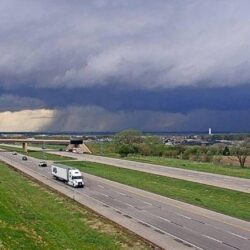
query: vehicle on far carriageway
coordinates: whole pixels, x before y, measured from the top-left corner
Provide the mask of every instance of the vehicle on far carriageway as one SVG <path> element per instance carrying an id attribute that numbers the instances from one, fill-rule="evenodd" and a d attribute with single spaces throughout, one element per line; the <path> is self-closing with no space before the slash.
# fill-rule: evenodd
<path id="1" fill-rule="evenodd" d="M 41 163 L 40 161 L 38 165 L 41 167 L 47 167 L 47 162 L 45 161 L 41 161 Z"/>
<path id="2" fill-rule="evenodd" d="M 77 169 L 72 168 L 65 166 L 61 164 L 52 164 L 51 167 L 51 172 L 52 174 L 55 178 L 65 182 L 66 183 L 71 186 L 76 187 L 84 187 L 85 184 L 84 183 L 83 177 L 80 171 Z"/>

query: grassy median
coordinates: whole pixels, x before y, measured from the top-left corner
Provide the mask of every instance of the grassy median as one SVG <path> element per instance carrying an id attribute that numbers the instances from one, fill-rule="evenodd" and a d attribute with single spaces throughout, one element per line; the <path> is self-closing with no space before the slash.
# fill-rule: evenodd
<path id="1" fill-rule="evenodd" d="M 68 161 L 63 164 L 79 168 L 84 172 L 105 178 L 114 181 L 151 192 L 202 207 L 235 217 L 250 221 L 250 194 L 211 186 L 188 181 L 151 174 L 134 170 L 131 170 L 97 163 L 87 162 Z"/>
<path id="2" fill-rule="evenodd" d="M 0 249 L 147 249 L 150 247 L 140 240 L 133 234 L 122 230 L 96 214 L 61 196 L 46 189 L 31 181 L 27 178 L 9 168 L 4 164 L 0 162 Z"/>
<path id="3" fill-rule="evenodd" d="M 47 153 L 42 151 L 30 150 L 29 149 L 27 153 L 24 152 L 22 148 L 17 147 L 7 146 L 0 145 L 0 149 L 1 148 L 8 151 L 14 151 L 18 153 L 20 153 L 24 155 L 30 156 L 38 159 L 45 160 L 57 161 L 64 160 L 72 160 L 75 158 L 63 156 Z"/>
<path id="4" fill-rule="evenodd" d="M 220 163 L 221 164 L 208 163 L 204 162 L 200 162 L 189 160 L 184 160 L 180 159 L 154 156 L 129 155 L 128 157 L 122 158 L 115 152 L 115 145 L 111 143 L 89 143 L 88 146 L 94 154 L 99 155 L 110 157 L 121 158 L 121 159 L 153 164 L 162 165 L 162 166 L 179 168 L 198 171 L 217 174 L 237 177 L 246 178 L 250 179 L 250 168 L 248 167 L 244 168 L 244 169 L 239 166 L 232 165 Z"/>
<path id="5" fill-rule="evenodd" d="M 164 166 L 170 166 L 172 167 L 185 169 L 198 171 L 211 173 L 230 176 L 245 178 L 246 178 L 250 179 L 250 168 L 241 168 L 238 166 L 227 165 L 219 164 L 207 163 L 197 162 L 189 160 L 185 160 L 170 158 L 161 157 L 149 156 L 128 156 L 127 158 L 123 158 L 125 159 L 134 161 L 147 163 L 156 164 Z"/>

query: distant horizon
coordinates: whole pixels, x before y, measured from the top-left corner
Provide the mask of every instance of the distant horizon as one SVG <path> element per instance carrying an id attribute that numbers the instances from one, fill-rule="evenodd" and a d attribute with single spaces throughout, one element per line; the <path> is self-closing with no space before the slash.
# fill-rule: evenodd
<path id="1" fill-rule="evenodd" d="M 90 132 L 82 131 L 63 131 L 43 132 L 45 131 L 37 132 L 24 132 L 19 131 L 13 132 L 4 132 L 0 131 L 0 134 L 21 134 L 40 135 L 76 135 L 80 134 L 95 135 L 106 135 L 104 134 L 110 135 L 118 133 L 125 130 L 120 130 L 122 131 L 101 131 L 103 132 L 97 131 L 88 131 Z M 164 131 L 145 131 L 137 130 L 145 134 L 169 134 L 186 135 L 190 134 L 195 135 L 209 135 L 207 131 L 170 131 L 172 132 Z M 250 134 L 250 130 L 249 132 L 245 132 L 225 131 L 216 131 L 211 133 L 213 134 L 211 135 L 226 134 Z"/>

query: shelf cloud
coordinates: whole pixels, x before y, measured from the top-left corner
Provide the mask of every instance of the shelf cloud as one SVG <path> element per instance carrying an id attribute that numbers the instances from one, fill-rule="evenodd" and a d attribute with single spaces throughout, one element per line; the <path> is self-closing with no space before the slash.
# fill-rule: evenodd
<path id="1" fill-rule="evenodd" d="M 65 120 L 68 125 L 72 120 L 70 112 L 88 117 L 88 122 L 73 116 L 76 120 L 73 124 L 74 130 L 84 130 L 91 127 L 99 130 L 112 130 L 134 127 L 153 130 L 178 129 L 189 130 L 198 122 L 197 128 L 204 129 L 212 122 L 217 129 L 221 128 L 223 121 L 219 117 L 237 113 L 238 120 L 242 121 L 249 112 L 250 66 L 250 18 L 249 13 L 250 3 L 246 0 L 222 0 L 218 1 L 204 0 L 160 0 L 156 1 L 150 0 L 74 0 L 70 1 L 62 0 L 1 0 L 0 8 L 0 115 L 16 116 L 28 110 L 50 110 L 54 115 L 49 124 L 45 118 L 42 128 L 54 129 L 57 120 Z M 240 130 L 240 126 L 229 120 L 228 129 Z M 214 121 L 201 122 L 205 119 L 204 114 L 210 114 Z M 198 120 L 188 122 L 195 115 Z M 99 125 L 95 128 L 96 119 L 100 121 Z M 152 116 L 160 123 L 152 122 Z M 70 125 L 65 126 L 61 129 L 69 129 Z M 2 121 L 0 128 L 6 128 Z M 41 130 L 41 126 L 37 124 L 37 129 Z"/>
<path id="2" fill-rule="evenodd" d="M 72 1 L 41 0 L 35 1 L 2 0 L 0 4 L 1 17 L 0 28 L 1 32 L 0 37 L 0 78 L 3 85 L 9 88 L 20 84 L 55 87 L 83 87 L 97 85 L 108 85 L 111 81 L 120 84 L 145 88 L 187 86 L 230 86 L 248 83 L 250 77 L 249 65 L 250 49 L 249 41 L 250 37 L 249 16 L 248 10 L 250 6 L 249 1 L 242 0 L 238 1 L 230 0 L 212 1 L 208 0 L 173 1 L 163 0 L 156 1 L 142 0 L 129 0 L 125 2 L 120 0 Z"/>

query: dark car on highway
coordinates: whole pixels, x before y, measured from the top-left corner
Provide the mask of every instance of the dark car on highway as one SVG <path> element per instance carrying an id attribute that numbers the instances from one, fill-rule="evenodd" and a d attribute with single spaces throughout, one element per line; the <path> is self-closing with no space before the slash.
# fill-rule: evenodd
<path id="1" fill-rule="evenodd" d="M 23 156 L 22 159 L 23 160 L 27 161 L 29 159 L 25 156 Z"/>

